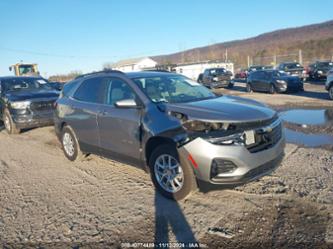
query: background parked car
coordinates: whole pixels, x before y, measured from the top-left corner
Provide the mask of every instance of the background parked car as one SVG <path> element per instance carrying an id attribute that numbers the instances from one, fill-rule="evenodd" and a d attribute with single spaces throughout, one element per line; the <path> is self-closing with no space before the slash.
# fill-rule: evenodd
<path id="1" fill-rule="evenodd" d="M 52 87 L 51 88 L 55 89 L 56 90 L 61 91 L 63 89 L 64 83 L 58 82 L 49 82 L 48 85 Z"/>
<path id="2" fill-rule="evenodd" d="M 28 76 L 18 77 L 13 76 L 11 77 L 0 77 L 0 120 L 2 120 L 8 133 L 15 134 L 19 133 L 21 129 L 30 128 L 53 124 L 53 117 L 54 103 L 59 96 L 59 92 L 50 87 L 45 79 L 38 77 L 26 77 Z"/>
<path id="3" fill-rule="evenodd" d="M 277 68 L 278 70 L 283 71 L 288 74 L 292 76 L 296 76 L 300 78 L 300 79 L 304 81 L 307 79 L 308 75 L 306 71 L 302 65 L 296 62 L 283 62 L 282 64 L 281 62 Z"/>
<path id="4" fill-rule="evenodd" d="M 268 92 L 272 94 L 276 92 L 297 91 L 303 91 L 304 89 L 303 82 L 297 77 L 288 75 L 288 74 L 281 72 L 277 70 L 260 70 L 251 72 L 247 80 L 247 92 L 256 91 L 261 91 Z"/>
<path id="5" fill-rule="evenodd" d="M 235 75 L 235 79 L 246 79 L 248 74 L 248 70 L 246 69 L 240 69 Z"/>
<path id="6" fill-rule="evenodd" d="M 317 61 L 314 63 L 309 65 L 308 70 L 309 78 L 313 80 L 317 80 L 326 79 L 328 74 L 329 70 L 333 68 L 333 62 L 331 61 Z"/>
<path id="7" fill-rule="evenodd" d="M 333 68 L 328 72 L 325 86 L 326 90 L 328 90 L 330 99 L 333 100 Z"/>
<path id="8" fill-rule="evenodd" d="M 207 87 L 209 88 L 213 88 L 226 87 L 232 88 L 234 84 L 232 81 L 231 76 L 232 78 L 232 73 L 229 71 L 223 68 L 207 68 L 209 69 L 205 69 L 205 70 L 202 77 L 202 84 Z"/>

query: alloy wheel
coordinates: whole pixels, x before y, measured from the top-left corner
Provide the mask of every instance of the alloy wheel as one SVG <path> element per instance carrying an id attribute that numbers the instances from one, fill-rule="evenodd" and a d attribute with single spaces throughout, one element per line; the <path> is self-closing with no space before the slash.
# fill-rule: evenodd
<path id="1" fill-rule="evenodd" d="M 166 154 L 161 154 L 156 160 L 154 166 L 155 176 L 158 183 L 162 188 L 168 192 L 173 193 L 175 193 L 182 189 L 184 182 L 184 174 L 182 168 L 176 159 L 170 155 Z"/>
<path id="2" fill-rule="evenodd" d="M 5 127 L 7 130 L 8 131 L 12 130 L 11 129 L 11 123 L 9 118 L 8 115 L 5 115 L 4 122 Z"/>
<path id="3" fill-rule="evenodd" d="M 66 132 L 63 136 L 63 146 L 65 151 L 68 156 L 73 156 L 75 152 L 74 143 L 74 141 L 72 137 L 69 133 Z"/>

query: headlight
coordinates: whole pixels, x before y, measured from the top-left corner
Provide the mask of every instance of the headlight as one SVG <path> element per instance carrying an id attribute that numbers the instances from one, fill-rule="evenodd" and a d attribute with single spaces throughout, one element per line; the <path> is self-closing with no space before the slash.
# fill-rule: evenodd
<path id="1" fill-rule="evenodd" d="M 276 80 L 277 83 L 282 84 L 286 84 L 286 81 L 282 80 Z"/>
<path id="2" fill-rule="evenodd" d="M 213 77 L 213 81 L 218 81 L 218 77 Z"/>
<path id="3" fill-rule="evenodd" d="M 320 70 L 317 71 L 318 74 L 322 74 L 323 72 Z"/>
<path id="4" fill-rule="evenodd" d="M 12 102 L 10 105 L 12 108 L 17 109 L 25 109 L 30 105 L 30 101 L 20 101 L 16 102 Z"/>
<path id="5" fill-rule="evenodd" d="M 205 132 L 207 133 L 211 131 L 218 130 L 223 129 L 221 130 L 225 130 L 229 127 L 228 126 L 227 124 L 212 122 L 208 122 L 192 120 L 189 120 L 185 122 L 184 121 L 183 126 L 186 130 L 200 132 Z"/>

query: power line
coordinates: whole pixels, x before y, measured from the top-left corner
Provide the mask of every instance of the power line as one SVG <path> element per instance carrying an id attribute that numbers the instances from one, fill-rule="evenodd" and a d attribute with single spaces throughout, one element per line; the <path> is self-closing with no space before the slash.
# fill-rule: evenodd
<path id="1" fill-rule="evenodd" d="M 28 54 L 41 56 L 50 57 L 68 58 L 71 59 L 90 58 L 116 58 L 127 57 L 142 56 L 148 54 L 157 52 L 162 50 L 156 50 L 138 53 L 130 55 L 117 55 L 119 56 L 111 55 L 100 55 L 96 56 L 84 55 L 70 55 L 58 54 L 48 53 L 36 51 L 19 49 L 15 49 L 6 47 L 0 47 L 0 50 L 11 52 Z"/>

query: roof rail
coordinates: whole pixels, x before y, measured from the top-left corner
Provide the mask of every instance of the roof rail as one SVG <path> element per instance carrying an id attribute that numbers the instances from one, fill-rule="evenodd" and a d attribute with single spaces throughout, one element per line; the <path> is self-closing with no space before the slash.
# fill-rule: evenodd
<path id="1" fill-rule="evenodd" d="M 149 72 L 161 72 L 172 73 L 170 71 L 163 69 L 145 69 L 142 71 Z"/>
<path id="2" fill-rule="evenodd" d="M 85 74 L 80 75 L 74 78 L 77 79 L 82 78 L 87 76 L 103 73 L 118 73 L 125 74 L 122 71 L 109 69 L 105 69 L 105 70 L 93 72 Z"/>

